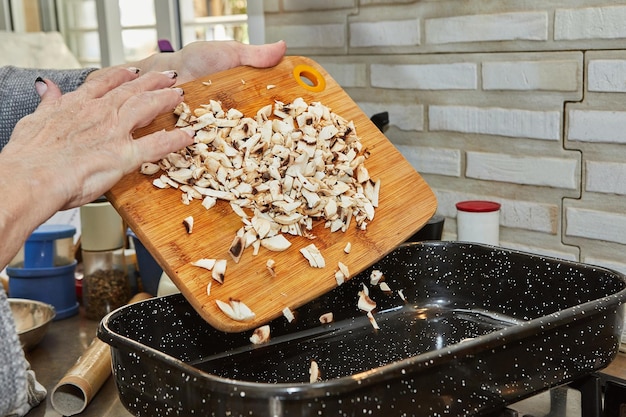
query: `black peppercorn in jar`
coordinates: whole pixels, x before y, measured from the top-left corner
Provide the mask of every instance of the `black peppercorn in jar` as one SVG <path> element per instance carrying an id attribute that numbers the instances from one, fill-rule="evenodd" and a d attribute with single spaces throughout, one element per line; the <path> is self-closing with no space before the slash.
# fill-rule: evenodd
<path id="1" fill-rule="evenodd" d="M 125 235 L 122 219 L 108 201 L 100 199 L 92 203 L 87 204 L 80 208 L 81 218 L 81 240 L 83 267 L 83 286 L 82 290 L 85 315 L 88 319 L 100 320 L 108 313 L 126 304 L 132 296 L 126 268 L 124 248 L 124 239 Z"/>

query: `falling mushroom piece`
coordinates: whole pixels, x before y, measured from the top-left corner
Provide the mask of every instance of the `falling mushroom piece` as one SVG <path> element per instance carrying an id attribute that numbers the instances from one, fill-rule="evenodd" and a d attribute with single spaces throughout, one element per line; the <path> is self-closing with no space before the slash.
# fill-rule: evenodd
<path id="1" fill-rule="evenodd" d="M 250 336 L 250 341 L 254 344 L 261 344 L 266 342 L 269 341 L 270 337 L 270 326 L 268 325 L 264 325 L 254 330 L 254 331 L 251 337 Z"/>
<path id="2" fill-rule="evenodd" d="M 325 324 L 327 324 L 333 322 L 334 319 L 333 314 L 332 312 L 327 312 L 329 313 L 322 314 L 319 318 L 320 323 Z"/>
<path id="3" fill-rule="evenodd" d="M 295 318 L 295 317 L 289 307 L 285 307 L 282 311 L 282 312 L 284 316 L 288 321 L 290 324 Z"/>
<path id="4" fill-rule="evenodd" d="M 380 281 L 384 279 L 384 277 L 382 271 L 378 270 L 373 270 L 370 275 L 370 284 L 373 285 L 378 285 Z"/>
<path id="5" fill-rule="evenodd" d="M 371 311 L 370 310 L 367 314 L 367 316 L 370 322 L 375 330 L 379 330 L 380 328 Z"/>
<path id="6" fill-rule="evenodd" d="M 367 312 L 369 312 L 376 308 L 376 303 L 371 299 L 367 293 L 367 289 L 364 285 L 364 289 L 358 292 L 359 297 L 357 305 L 360 310 Z"/>
<path id="7" fill-rule="evenodd" d="M 318 363 L 314 360 L 312 360 L 310 366 L 309 373 L 310 377 L 309 382 L 312 383 L 319 381 L 320 377 L 320 373 Z"/>
<path id="8" fill-rule="evenodd" d="M 379 287 L 384 293 L 388 294 L 392 292 L 391 288 L 389 286 L 386 282 L 380 282 Z"/>

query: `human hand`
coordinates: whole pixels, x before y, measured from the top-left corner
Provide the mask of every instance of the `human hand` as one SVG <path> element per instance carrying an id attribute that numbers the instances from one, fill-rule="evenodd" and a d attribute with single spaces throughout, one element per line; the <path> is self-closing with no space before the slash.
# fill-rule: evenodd
<path id="1" fill-rule="evenodd" d="M 43 99 L 35 112 L 24 118 L 16 125 L 9 143 L 2 151 L 2 163 L 10 164 L 16 175 L 25 175 L 33 179 L 29 188 L 39 196 L 38 204 L 55 206 L 46 208 L 55 210 L 76 207 L 94 200 L 105 192 L 126 174 L 138 168 L 142 162 L 158 160 L 171 152 L 193 143 L 193 139 L 188 133 L 178 129 L 156 132 L 135 140 L 131 135 L 134 130 L 150 123 L 157 115 L 170 111 L 183 100 L 181 89 L 171 88 L 176 81 L 174 72 L 161 73 L 149 72 L 139 77 L 136 72 L 117 67 L 102 70 L 77 90 L 63 95 L 55 84 L 50 81 L 37 81 L 37 89 Z"/>
<path id="2" fill-rule="evenodd" d="M 285 41 L 262 45 L 249 45 L 234 41 L 201 41 L 189 44 L 177 52 L 155 54 L 134 65 L 144 70 L 161 71 L 173 69 L 178 72 L 177 84 L 185 83 L 210 74 L 244 65 L 260 68 L 275 66 L 284 56 L 286 49 Z"/>

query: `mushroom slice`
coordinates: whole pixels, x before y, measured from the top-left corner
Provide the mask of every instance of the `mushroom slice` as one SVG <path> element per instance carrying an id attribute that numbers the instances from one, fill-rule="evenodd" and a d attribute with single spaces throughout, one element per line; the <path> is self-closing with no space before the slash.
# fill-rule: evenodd
<path id="1" fill-rule="evenodd" d="M 188 216 L 183 220 L 183 224 L 188 234 L 191 234 L 193 230 L 194 219 L 193 216 Z"/>
<path id="2" fill-rule="evenodd" d="M 273 259 L 268 259 L 266 263 L 266 267 L 272 277 L 275 277 L 276 275 L 275 268 L 274 270 L 275 262 Z"/>
<path id="3" fill-rule="evenodd" d="M 224 278 L 227 264 L 227 260 L 225 259 L 218 259 L 220 260 L 216 260 L 215 264 L 212 270 L 212 278 L 214 279 L 221 284 L 224 282 Z"/>
<path id="4" fill-rule="evenodd" d="M 211 290 L 212 281 L 209 281 L 207 285 L 206 290 L 207 296 L 210 296 Z"/>
<path id="5" fill-rule="evenodd" d="M 216 263 L 216 259 L 201 258 L 199 260 L 191 262 L 191 265 L 199 267 L 206 269 L 210 271 L 212 270 Z"/>
<path id="6" fill-rule="evenodd" d="M 404 294 L 402 289 L 400 290 L 398 290 L 398 294 L 403 301 L 406 302 L 407 300 Z"/>
<path id="7" fill-rule="evenodd" d="M 358 292 L 359 297 L 357 305 L 360 310 L 367 312 L 369 312 L 376 308 L 376 303 L 371 299 L 367 293 L 367 292 L 364 288 L 364 290 Z"/>
<path id="8" fill-rule="evenodd" d="M 278 234 L 271 237 L 260 240 L 260 245 L 272 251 L 283 251 L 287 249 L 291 246 L 291 242 L 285 238 L 283 234 Z"/>
<path id="9" fill-rule="evenodd" d="M 319 318 L 320 323 L 325 324 L 327 324 L 333 322 L 334 319 L 332 311 L 328 313 L 322 314 Z"/>
<path id="10" fill-rule="evenodd" d="M 300 251 L 303 255 L 309 262 L 309 264 L 313 267 L 321 268 L 325 267 L 325 261 L 321 253 L 315 245 L 312 243 L 305 247 L 300 249 Z"/>
<path id="11" fill-rule="evenodd" d="M 341 262 L 338 262 L 338 267 L 340 272 L 341 271 L 346 279 L 349 279 L 350 275 L 349 270 L 347 266 Z"/>
<path id="12" fill-rule="evenodd" d="M 230 298 L 229 303 L 224 302 L 220 300 L 216 299 L 216 303 L 222 312 L 232 319 L 238 321 L 249 321 L 255 319 L 255 314 L 249 307 L 239 300 L 231 299 Z"/>
<path id="13" fill-rule="evenodd" d="M 386 282 L 380 282 L 379 287 L 384 293 L 388 294 L 392 292 L 391 288 L 389 286 Z"/>
<path id="14" fill-rule="evenodd" d="M 339 270 L 335 272 L 335 276 L 336 282 L 338 286 L 342 285 L 345 281 L 346 277 L 345 276 L 341 270 Z"/>
<path id="15" fill-rule="evenodd" d="M 295 318 L 295 317 L 293 313 L 290 309 L 289 307 L 285 307 L 282 311 L 282 312 L 284 316 L 288 321 L 290 324 Z"/>
<path id="16" fill-rule="evenodd" d="M 238 263 L 241 258 L 242 255 L 245 247 L 245 242 L 243 237 L 238 235 L 236 235 L 229 249 L 229 253 L 235 262 L 236 263 Z"/>
<path id="17" fill-rule="evenodd" d="M 270 337 L 270 326 L 268 325 L 264 325 L 254 330 L 254 331 L 251 337 L 250 336 L 250 341 L 254 344 L 261 344 L 266 342 L 269 341 Z"/>
<path id="18" fill-rule="evenodd" d="M 382 272 L 382 271 L 376 269 L 371 272 L 370 277 L 370 284 L 373 285 L 378 285 L 380 281 L 384 280 L 384 276 Z"/>
<path id="19" fill-rule="evenodd" d="M 349 241 L 344 248 L 344 252 L 347 254 L 349 254 L 351 251 L 351 244 Z"/>
<path id="20" fill-rule="evenodd" d="M 147 175 L 151 175 L 155 174 L 160 171 L 160 167 L 156 163 L 146 162 L 141 165 L 140 172 L 143 174 Z"/>
<path id="21" fill-rule="evenodd" d="M 379 330 L 380 328 L 371 311 L 370 310 L 367 314 L 367 316 L 374 329 Z"/>
<path id="22" fill-rule="evenodd" d="M 309 372 L 310 377 L 309 380 L 310 383 L 314 383 L 320 380 L 320 374 L 319 367 L 316 361 L 312 360 L 310 365 Z"/>

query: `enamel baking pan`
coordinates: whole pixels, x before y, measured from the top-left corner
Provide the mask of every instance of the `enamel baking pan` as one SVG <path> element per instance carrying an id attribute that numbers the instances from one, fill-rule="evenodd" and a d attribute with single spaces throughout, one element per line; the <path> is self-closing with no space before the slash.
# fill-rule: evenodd
<path id="1" fill-rule="evenodd" d="M 626 282 L 624 275 L 606 269 L 477 244 L 437 241 L 403 244 L 355 278 L 295 311 L 296 319 L 290 323 L 282 316 L 270 322 L 271 340 L 258 346 L 249 341 L 252 332 L 222 333 L 205 322 L 181 294 L 154 299 L 120 308 L 103 318 L 97 335 L 112 347 L 113 371 L 122 403 L 136 416 L 392 416 L 474 415 L 495 412 L 512 403 L 555 386 L 569 382 L 608 365 L 616 355 L 623 323 Z M 357 307 L 358 294 L 366 284 L 370 298 L 378 304 L 373 314 L 379 329 Z M 369 281 L 373 269 L 381 270 L 392 293 L 386 293 Z M 321 375 L 318 382 L 309 382 L 310 362 L 316 361 Z M 322 325 L 318 317 L 332 311 L 334 322 Z"/>

